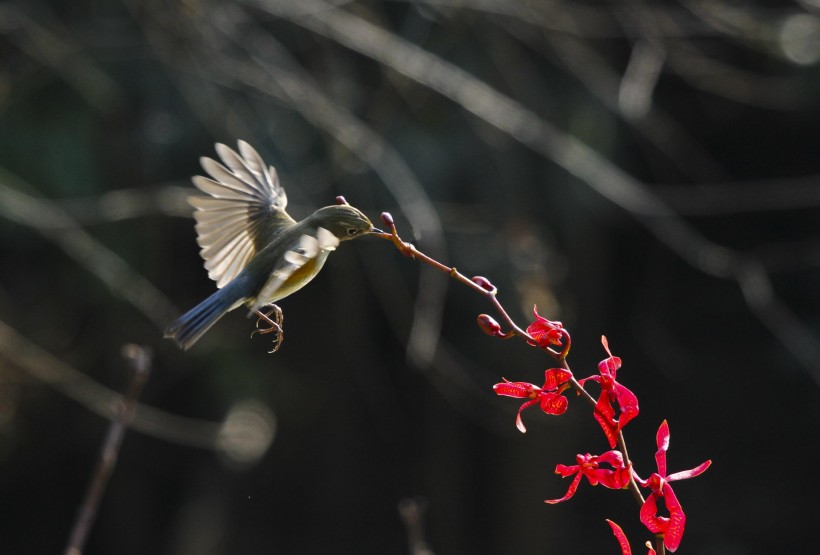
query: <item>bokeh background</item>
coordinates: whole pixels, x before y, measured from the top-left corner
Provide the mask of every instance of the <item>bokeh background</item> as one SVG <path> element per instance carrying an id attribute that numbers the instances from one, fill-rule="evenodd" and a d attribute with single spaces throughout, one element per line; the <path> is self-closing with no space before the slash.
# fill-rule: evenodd
<path id="1" fill-rule="evenodd" d="M 727 1 L 625 2 L 430 0 L 341 2 L 272 0 L 0 1 L 0 553 L 58 553 L 65 549 L 118 398 L 131 381 L 122 346 L 136 343 L 152 350 L 151 371 L 88 540 L 88 554 L 424 553 L 618 553 L 604 518 L 619 521 L 637 551 L 647 538 L 630 495 L 584 485 L 568 504 L 548 506 L 569 484 L 552 473 L 555 464 L 608 448 L 585 403 L 574 399 L 560 419 L 529 408 L 526 435 L 513 427 L 517 400 L 496 398 L 491 387 L 503 377 L 540 384 L 551 359 L 520 341 L 488 338 L 474 325 L 477 314 L 492 311 L 485 299 L 372 237 L 344 245 L 310 286 L 284 301 L 286 341 L 273 356 L 268 338 L 249 338 L 254 322 L 235 310 L 185 354 L 161 336 L 165 324 L 215 290 L 199 260 L 188 196 L 200 156 L 214 156 L 213 143 L 247 139 L 277 168 L 297 219 L 342 195 L 373 218 L 390 210 L 403 236 L 448 265 L 492 280 L 512 318 L 526 326 L 535 304 L 544 316 L 563 321 L 574 337 L 570 363 L 579 378 L 592 373 L 603 356 L 601 333 L 625 363 L 618 377 L 639 396 L 642 414 L 625 430 L 637 470 L 653 472 L 654 434 L 663 418 L 671 424 L 670 472 L 714 460 L 705 476 L 675 486 L 689 518 L 681 552 L 704 554 L 815 553 L 818 545 L 816 468 L 820 415 L 820 3 Z"/>

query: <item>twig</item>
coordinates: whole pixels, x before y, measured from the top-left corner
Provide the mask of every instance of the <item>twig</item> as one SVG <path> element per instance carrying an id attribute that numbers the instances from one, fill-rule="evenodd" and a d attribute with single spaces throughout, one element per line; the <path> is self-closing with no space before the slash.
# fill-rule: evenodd
<path id="1" fill-rule="evenodd" d="M 95 519 L 98 507 L 108 481 L 114 469 L 119 451 L 126 429 L 133 418 L 136 406 L 136 402 L 150 373 L 150 362 L 151 354 L 149 349 L 132 344 L 124 346 L 123 354 L 129 361 L 133 375 L 126 394 L 116 416 L 111 422 L 105 438 L 97 465 L 95 469 L 84 500 L 78 512 L 66 550 L 64 555 L 82 555 L 88 535 Z"/>
<path id="2" fill-rule="evenodd" d="M 23 180 L 0 167 L 0 216 L 34 229 L 61 249 L 69 257 L 105 284 L 111 292 L 123 298 L 153 322 L 161 329 L 173 318 L 177 311 L 165 295 L 145 277 L 135 270 L 117 253 L 105 246 L 92 235 L 83 229 L 60 207 L 52 200 L 24 192 L 33 188 Z"/>
<path id="3" fill-rule="evenodd" d="M 425 540 L 423 521 L 426 505 L 425 499 L 405 498 L 400 501 L 398 508 L 399 515 L 406 528 L 408 539 L 409 555 L 434 555 L 432 550 Z"/>
<path id="4" fill-rule="evenodd" d="M 372 234 L 384 239 L 390 240 L 403 255 L 416 259 L 444 273 L 489 299 L 503 319 L 516 334 L 528 340 L 533 341 L 531 336 L 513 321 L 496 297 L 497 290 L 488 280 L 479 276 L 468 278 L 454 267 L 447 266 L 418 250 L 413 244 L 403 241 L 398 235 L 393 218 L 388 212 L 383 212 L 382 221 L 390 228 L 390 233 L 374 233 Z"/>
<path id="5" fill-rule="evenodd" d="M 115 418 L 116 409 L 123 401 L 122 395 L 106 387 L 58 358 L 29 340 L 21 333 L 0 320 L 0 359 L 15 365 L 61 394 L 78 403 L 93 413 L 107 420 Z M 220 434 L 225 434 L 224 423 L 182 416 L 137 402 L 136 414 L 130 428 L 152 437 L 176 444 L 203 449 L 218 450 Z"/>

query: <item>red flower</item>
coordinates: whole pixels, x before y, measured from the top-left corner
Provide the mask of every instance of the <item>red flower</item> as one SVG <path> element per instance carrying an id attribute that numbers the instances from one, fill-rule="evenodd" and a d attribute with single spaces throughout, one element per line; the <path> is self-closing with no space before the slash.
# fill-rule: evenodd
<path id="1" fill-rule="evenodd" d="M 534 313 L 536 320 L 527 327 L 526 332 L 532 337 L 533 341 L 527 341 L 532 345 L 545 349 L 552 345 L 561 346 L 564 340 L 569 341 L 569 336 L 568 331 L 564 330 L 561 322 L 548 320 L 540 316 L 537 312 L 537 307 L 534 305 Z"/>
<path id="2" fill-rule="evenodd" d="M 601 426 L 609 442 L 611 449 L 617 445 L 618 435 L 628 422 L 638 415 L 639 410 L 637 397 L 627 388 L 616 381 L 616 374 L 622 363 L 621 359 L 611 354 L 606 337 L 602 336 L 601 341 L 609 357 L 600 362 L 598 366 L 600 375 L 588 377 L 578 381 L 583 386 L 587 380 L 594 381 L 600 385 L 601 392 L 596 405 L 594 416 Z M 616 419 L 616 407 L 621 412 Z"/>
<path id="3" fill-rule="evenodd" d="M 622 489 L 629 483 L 631 468 L 624 465 L 622 454 L 615 449 L 598 456 L 586 455 L 576 455 L 576 460 L 578 464 L 569 466 L 557 464 L 555 472 L 565 478 L 574 474 L 576 475 L 563 498 L 544 501 L 548 503 L 553 504 L 565 501 L 574 495 L 580 483 L 582 476 L 586 476 L 592 486 L 600 484 L 610 489 Z M 600 468 L 601 463 L 611 466 L 613 468 Z"/>
<path id="4" fill-rule="evenodd" d="M 540 388 L 531 383 L 519 382 L 510 382 L 504 378 L 504 383 L 495 384 L 493 388 L 498 395 L 530 399 L 521 405 L 517 414 L 516 423 L 517 428 L 523 433 L 526 429 L 521 418 L 521 411 L 535 404 L 540 404 L 540 408 L 547 414 L 556 415 L 563 414 L 567 409 L 568 401 L 561 393 L 569 387 L 567 383 L 572 376 L 568 370 L 557 368 L 545 370 L 545 384 Z"/>
<path id="5" fill-rule="evenodd" d="M 655 456 L 657 467 L 657 473 L 653 473 L 646 481 L 636 475 L 636 479 L 642 486 L 652 489 L 640 511 L 640 520 L 651 533 L 664 535 L 664 544 L 670 552 L 674 552 L 678 547 L 682 538 L 686 518 L 681 506 L 669 482 L 695 477 L 703 473 L 711 464 L 710 459 L 693 469 L 679 472 L 667 476 L 666 453 L 668 449 L 670 435 L 667 423 L 664 419 L 658 430 L 656 437 L 658 449 Z M 658 516 L 657 502 L 661 497 L 669 513 L 669 517 Z"/>
<path id="6" fill-rule="evenodd" d="M 619 543 L 622 550 L 622 555 L 632 555 L 631 547 L 623 531 L 618 524 L 608 519 L 605 520 L 610 526 Z M 647 555 L 656 555 L 656 551 L 651 546 L 650 542 L 646 542 L 646 546 L 648 547 L 648 551 Z"/>

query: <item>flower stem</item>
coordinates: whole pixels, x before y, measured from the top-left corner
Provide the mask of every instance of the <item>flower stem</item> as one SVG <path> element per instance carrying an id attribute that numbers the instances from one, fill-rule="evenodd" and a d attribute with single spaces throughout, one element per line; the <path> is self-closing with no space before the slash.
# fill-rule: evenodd
<path id="1" fill-rule="evenodd" d="M 370 234 L 391 241 L 403 255 L 420 261 L 448 275 L 452 278 L 477 292 L 487 298 L 494 306 L 496 310 L 503 320 L 516 334 L 529 341 L 533 341 L 532 337 L 515 323 L 498 300 L 496 296 L 497 290 L 493 285 L 490 289 L 477 283 L 460 272 L 454 267 L 447 266 L 418 250 L 413 244 L 403 241 L 399 236 L 391 216 L 385 212 L 382 216 L 382 220 L 390 228 L 390 233 L 376 232 Z"/>

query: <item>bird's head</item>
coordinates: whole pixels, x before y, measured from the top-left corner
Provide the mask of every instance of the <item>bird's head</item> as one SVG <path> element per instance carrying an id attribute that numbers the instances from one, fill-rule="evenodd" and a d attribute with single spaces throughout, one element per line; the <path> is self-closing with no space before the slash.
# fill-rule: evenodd
<path id="1" fill-rule="evenodd" d="M 355 238 L 379 230 L 376 230 L 370 220 L 359 210 L 347 204 L 341 204 L 339 205 L 327 206 L 316 211 L 311 217 L 312 223 L 318 227 L 322 227 L 330 231 L 341 241 Z"/>

